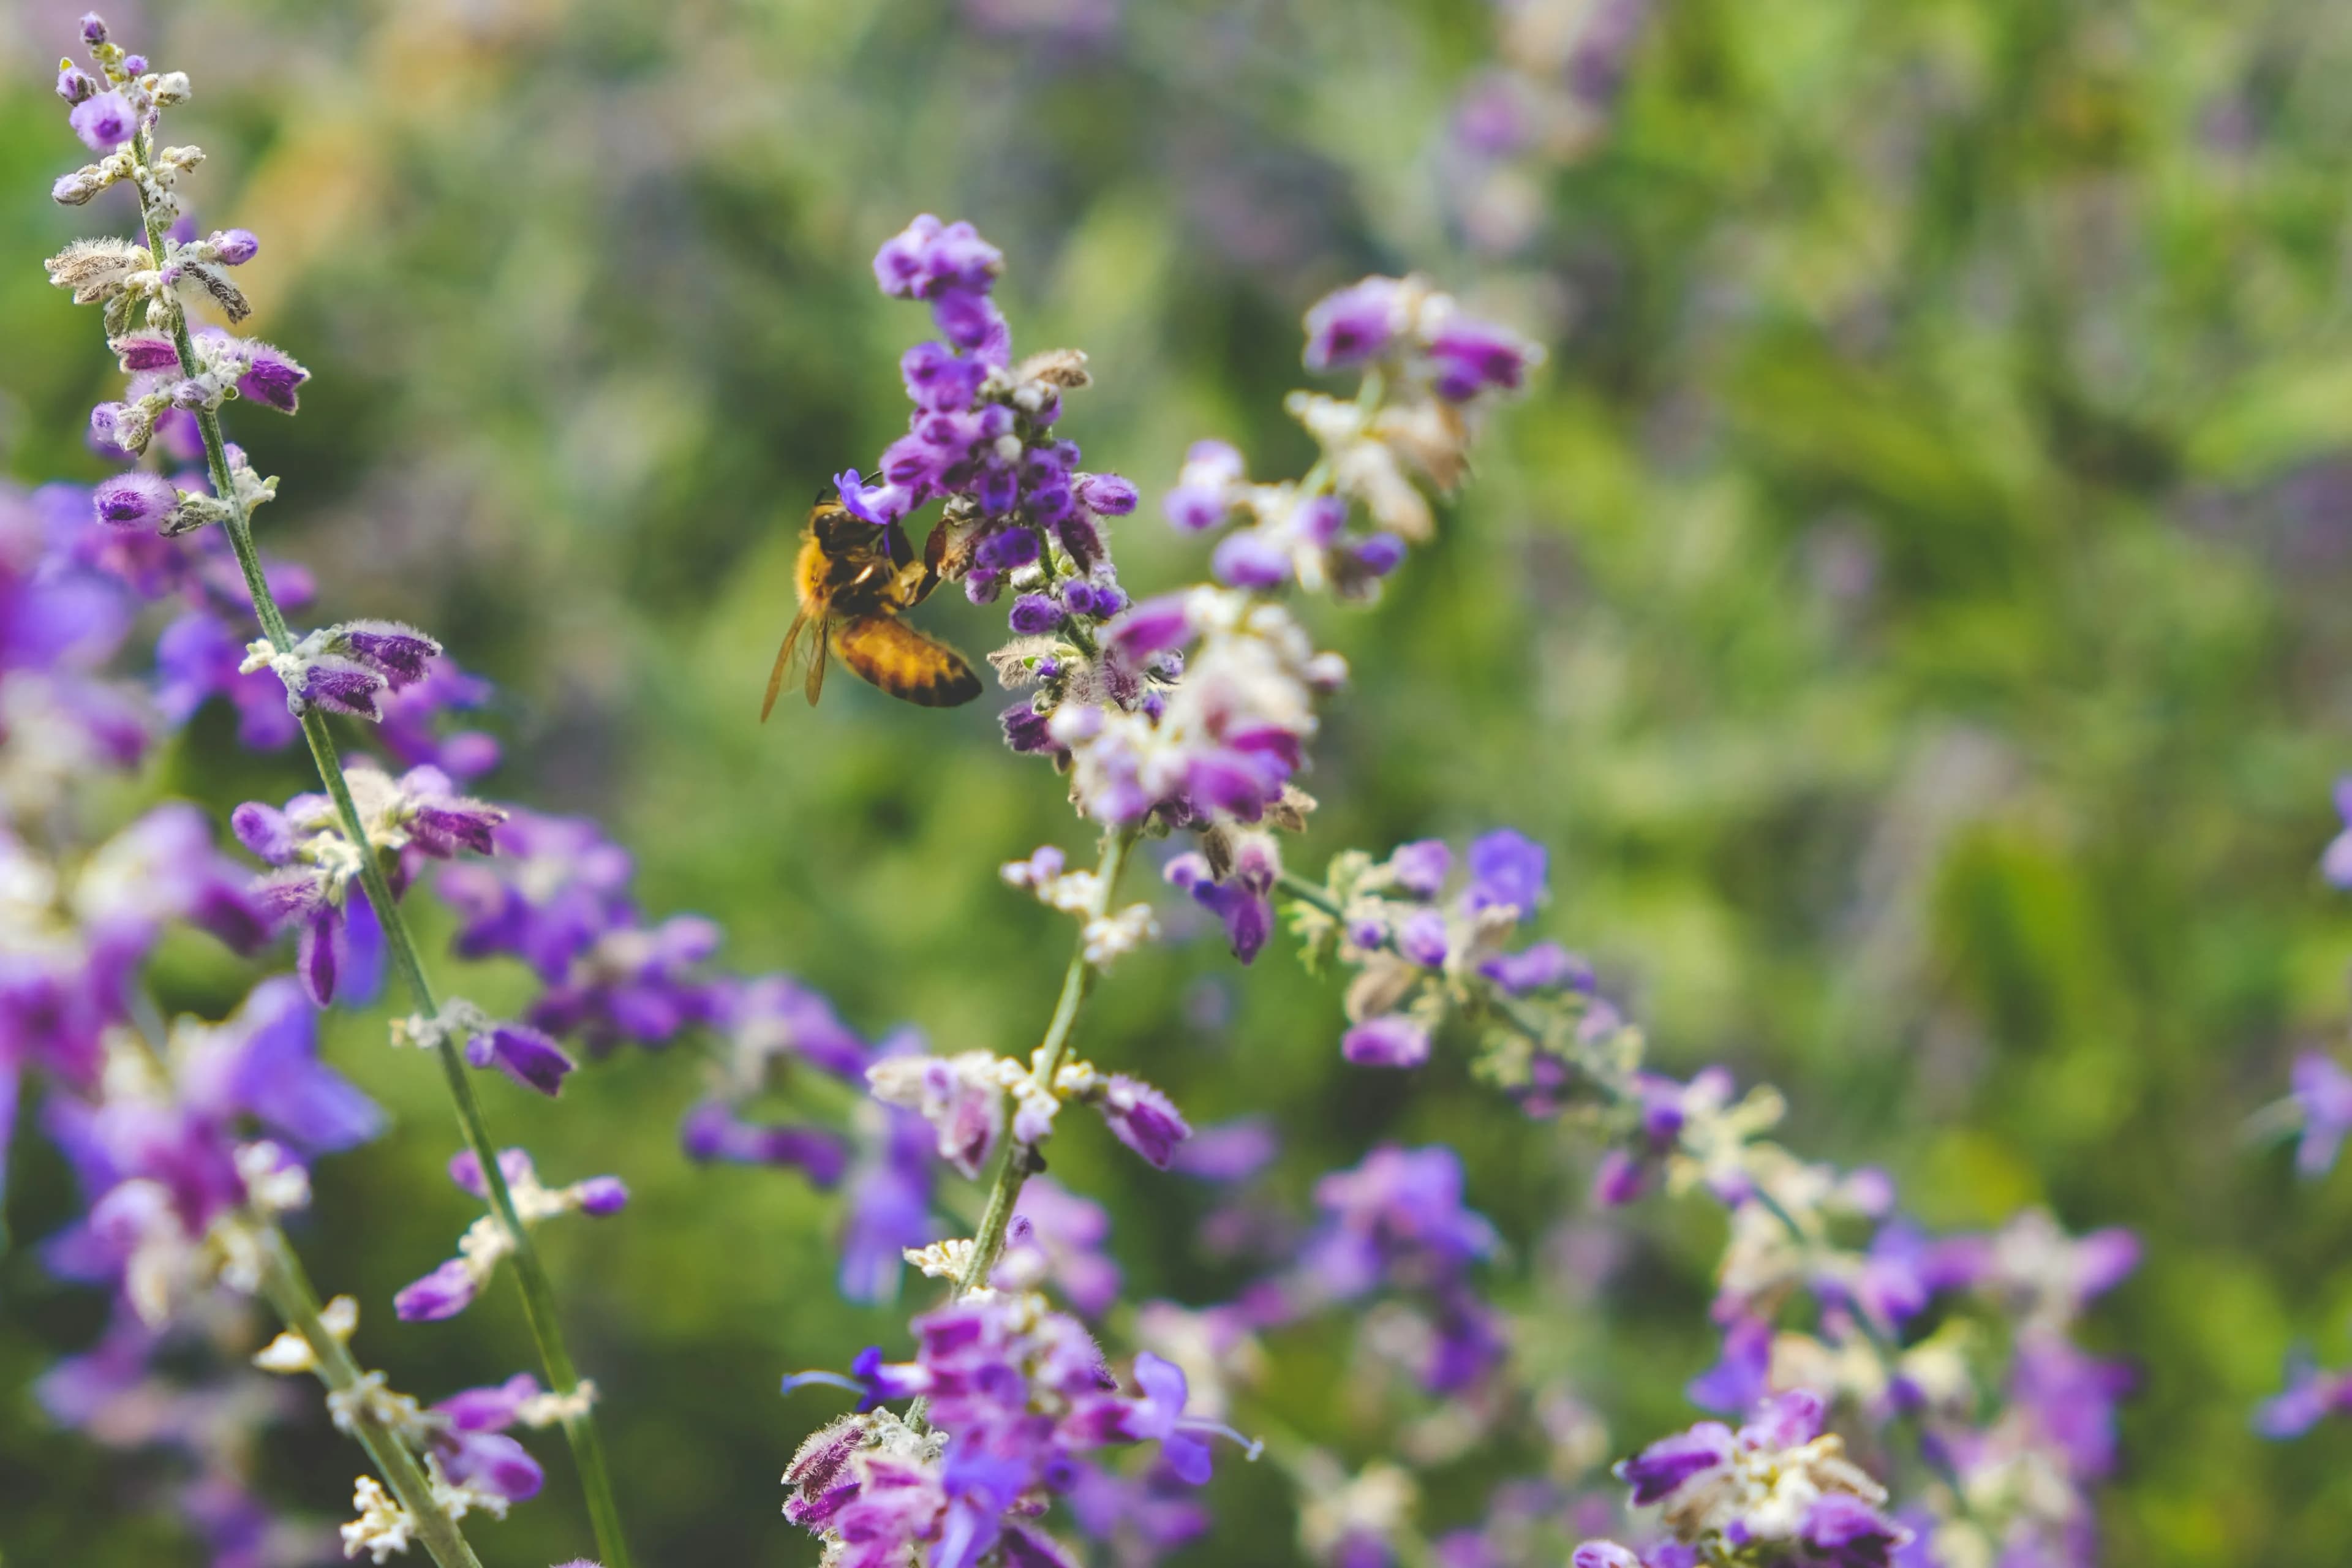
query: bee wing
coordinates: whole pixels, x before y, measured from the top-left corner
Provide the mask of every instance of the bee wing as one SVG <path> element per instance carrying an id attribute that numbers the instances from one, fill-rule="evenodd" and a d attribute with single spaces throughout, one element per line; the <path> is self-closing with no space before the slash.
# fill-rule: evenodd
<path id="1" fill-rule="evenodd" d="M 818 704 L 828 662 L 829 638 L 826 626 L 820 625 L 816 632 L 804 689 L 808 704 L 813 708 Z"/>
<path id="2" fill-rule="evenodd" d="M 796 615 L 782 642 L 773 665 L 767 685 L 761 715 L 762 724 L 768 719 L 780 695 L 787 671 L 808 617 L 804 612 Z"/>

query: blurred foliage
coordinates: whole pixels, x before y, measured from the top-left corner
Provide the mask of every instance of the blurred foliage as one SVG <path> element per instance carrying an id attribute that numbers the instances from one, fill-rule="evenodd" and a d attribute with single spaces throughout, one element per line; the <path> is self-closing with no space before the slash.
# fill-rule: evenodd
<path id="1" fill-rule="evenodd" d="M 638 853 L 645 904 L 721 918 L 733 967 L 800 973 L 869 1032 L 911 1019 L 942 1047 L 1024 1050 L 1047 1013 L 1067 933 L 996 883 L 995 865 L 1045 841 L 1084 847 L 1048 774 L 1001 750 L 987 704 L 940 716 L 839 681 L 823 710 L 753 723 L 805 497 L 900 426 L 896 354 L 925 323 L 873 291 L 866 259 L 916 209 L 969 217 L 1006 248 L 1016 341 L 1086 347 L 1098 376 L 1063 427 L 1153 494 L 1196 437 L 1228 436 L 1276 472 L 1304 448 L 1278 416 L 1306 302 L 1365 269 L 1418 267 L 1555 345 L 1542 385 L 1500 421 L 1475 486 L 1379 609 L 1322 623 L 1356 670 L 1309 781 L 1325 805 L 1295 858 L 1512 823 L 1556 849 L 1551 933 L 1585 947 L 1678 1069 L 1720 1059 L 1791 1092 L 1794 1146 L 1845 1163 L 1883 1161 L 1931 1223 L 1984 1224 L 2026 1203 L 2141 1232 L 2148 1261 L 2096 1323 L 2145 1373 L 2106 1519 L 2117 1563 L 2329 1561 L 2352 1503 L 2342 1429 L 2276 1448 L 2246 1425 L 2296 1335 L 2341 1359 L 2352 1182 L 2304 1190 L 2238 1126 L 2283 1087 L 2289 1051 L 2341 1032 L 2352 918 L 2313 875 L 2352 699 L 2352 325 L 2346 297 L 2352 10 L 2311 0 L 1659 0 L 1604 139 L 1549 175 L 1542 226 L 1520 254 L 1481 257 L 1458 239 L 1439 153 L 1451 100 L 1491 47 L 1488 14 L 1448 0 L 1147 0 L 1099 38 L 978 26 L 945 1 L 629 4 L 623 0 L 191 0 L 112 19 L 195 77 L 205 219 L 257 230 L 256 325 L 316 372 L 299 421 L 239 426 L 288 497 L 264 519 L 271 545 L 319 570 L 326 611 L 412 617 L 500 684 L 504 796 L 600 816 Z M 687 1167 L 673 1132 L 700 1070 L 688 1049 L 603 1062 L 551 1106 L 497 1092 L 494 1120 L 558 1178 L 615 1170 L 637 1194 L 627 1220 L 548 1237 L 646 1559 L 810 1562 L 776 1513 L 780 1466 L 820 1409 L 775 1400 L 774 1376 L 904 1331 L 831 1293 L 832 1203 L 786 1175 Z M 1208 940 L 1129 961 L 1084 1025 L 1088 1054 L 1160 1080 L 1200 1121 L 1264 1108 L 1286 1128 L 1285 1192 L 1383 1139 L 1454 1139 L 1515 1252 L 1496 1288 L 1528 1314 L 1527 1353 L 1606 1414 L 1615 1454 L 1685 1420 L 1679 1386 L 1704 1362 L 1711 1221 L 1658 1205 L 1597 1242 L 1569 1140 L 1512 1120 L 1451 1065 L 1404 1081 L 1341 1070 L 1336 996 L 1276 952 L 1243 975 Z M 527 1363 L 510 1292 L 447 1326 L 396 1326 L 386 1298 L 444 1253 L 469 1205 L 436 1174 L 454 1142 L 436 1086 L 366 1017 L 341 1021 L 333 1055 L 399 1115 L 395 1136 L 326 1167 L 304 1247 L 321 1283 L 370 1303 L 361 1350 L 426 1395 Z M 77 153 L 45 83 L 75 5 L 0 8 L 0 440 L 13 478 L 96 477 L 79 426 L 112 367 L 37 262 L 83 223 L 43 194 Z M 14 1563 L 188 1561 L 137 1501 L 162 1479 L 49 1431 L 23 1389 L 97 1322 L 21 1249 L 0 1263 L 0 1550 Z M 1207 1300 L 1236 1283 L 1187 1248 L 1195 1197 L 1085 1129 L 1056 1144 L 1056 1174 L 1111 1204 L 1131 1295 Z M 299 787 L 297 757 L 242 758 L 215 714 L 177 743 L 157 784 L 219 806 Z M 1309 1336 L 1281 1345 L 1271 1409 L 1355 1460 L 1345 1368 Z M 1289 1561 L 1278 1479 L 1262 1468 L 1220 1481 L 1221 1531 L 1197 1561 Z M 267 1456 L 283 1496 L 339 1510 L 353 1457 L 314 1418 Z M 552 1448 L 551 1496 L 486 1537 L 494 1562 L 550 1563 L 587 1545 Z M 1118 544 L 1139 592 L 1198 574 L 1201 552 L 1139 513 Z M 37 1237 L 68 1202 L 55 1157 L 23 1145 L 11 1228 Z M 196 942 L 168 971 L 172 1005 L 217 1013 L 245 982 Z M 1492 1468 L 1433 1488 L 1433 1526 L 1475 1516 Z M 956 603 L 925 614 L 968 647 L 990 643 L 996 618 Z M 490 1003 L 519 975 L 466 978 Z"/>

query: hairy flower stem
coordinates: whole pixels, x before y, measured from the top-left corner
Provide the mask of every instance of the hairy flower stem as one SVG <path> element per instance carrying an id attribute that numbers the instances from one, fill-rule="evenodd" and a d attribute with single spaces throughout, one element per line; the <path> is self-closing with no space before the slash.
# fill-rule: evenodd
<path id="1" fill-rule="evenodd" d="M 1134 829 L 1119 828 L 1105 834 L 1096 874 L 1098 884 L 1097 905 L 1081 921 L 1081 930 L 1066 968 L 1055 1011 L 1034 1058 L 1033 1074 L 1039 1082 L 1050 1086 L 1066 1056 L 1076 1016 L 1099 972 L 1087 958 L 1086 920 L 1108 913 L 1136 836 Z M 1013 1140 L 1000 1160 L 965 1269 L 957 1281 L 956 1296 L 967 1295 L 985 1283 L 1002 1256 L 1015 1204 L 1028 1177 L 1045 1168 L 1034 1146 Z M 929 1401 L 918 1398 L 910 1406 L 907 1421 L 919 1428 Z"/>
<path id="2" fill-rule="evenodd" d="M 355 1402 L 352 1432 L 395 1500 L 415 1521 L 416 1536 L 438 1568 L 482 1568 L 455 1520 L 435 1499 L 428 1477 L 404 1440 L 360 1403 Z M 257 1219 L 253 1223 L 265 1256 L 261 1289 L 285 1321 L 310 1346 L 319 1378 L 331 1393 L 345 1394 L 360 1385 L 363 1373 L 346 1346 L 322 1324 L 317 1294 L 280 1229 L 272 1222 Z"/>
<path id="3" fill-rule="evenodd" d="M 572 1395 L 581 1381 L 562 1338 L 551 1286 L 528 1229 L 520 1223 L 458 1047 L 443 1030 L 436 1047 L 466 1142 L 478 1161 L 492 1210 L 509 1235 L 527 1320 L 551 1389 L 560 1395 Z M 361 881 L 418 1012 L 430 1018 L 439 1006 L 404 917 L 392 894 L 379 857 L 367 851 L 369 839 L 346 781 L 337 748 L 322 713 L 310 707 L 299 721 L 321 783 L 334 804 L 347 838 L 361 849 Z M 249 514 L 236 492 L 216 410 L 200 406 L 195 412 L 215 493 L 228 508 L 225 526 L 264 635 L 278 652 L 289 652 L 295 642 L 270 590 L 252 538 Z M 593 1415 L 584 1409 L 564 1421 L 604 1568 L 632 1568 Z M 185 309 L 172 300 L 171 331 L 184 376 L 195 375 L 197 364 Z M 164 226 L 141 192 L 142 218 L 151 253 L 160 264 L 164 252 Z M 151 151 L 144 132 L 134 139 L 135 156 L 144 164 Z"/>

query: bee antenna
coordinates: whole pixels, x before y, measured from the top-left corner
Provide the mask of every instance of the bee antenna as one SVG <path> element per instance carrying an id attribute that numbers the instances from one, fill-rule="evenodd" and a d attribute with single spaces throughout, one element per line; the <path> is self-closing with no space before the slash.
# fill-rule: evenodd
<path id="1" fill-rule="evenodd" d="M 837 493 L 837 486 L 829 482 L 819 487 L 813 497 L 812 505 L 822 505 Z"/>

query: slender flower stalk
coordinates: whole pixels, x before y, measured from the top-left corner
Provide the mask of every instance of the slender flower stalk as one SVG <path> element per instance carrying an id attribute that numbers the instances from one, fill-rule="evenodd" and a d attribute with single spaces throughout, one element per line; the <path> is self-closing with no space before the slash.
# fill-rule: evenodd
<path id="1" fill-rule="evenodd" d="M 1002 1256 L 1014 1205 L 1028 1177 L 1042 1166 L 1032 1144 L 1016 1141 L 1008 1146 L 988 1195 L 970 1261 L 957 1281 L 959 1294 L 969 1294 L 985 1282 Z M 1088 937 L 1083 926 L 1066 971 L 1055 1010 L 1038 1050 L 1037 1078 L 1050 1082 L 1066 1059 L 1077 1016 L 1100 971 L 1088 956 Z M 1105 836 L 1096 874 L 1102 890 L 1097 916 L 1108 912 L 1134 841 L 1133 830 L 1114 830 Z"/>
<path id="2" fill-rule="evenodd" d="M 562 1336 L 551 1283 L 499 1166 L 499 1147 L 491 1139 L 457 1041 L 443 1030 L 433 1040 L 465 1140 L 481 1165 L 488 1205 L 509 1236 L 527 1321 L 553 1392 L 567 1399 L 578 1392 L 581 1381 Z M 264 636 L 278 655 L 291 655 L 297 646 L 268 579 L 253 539 L 249 506 L 236 479 L 215 408 L 201 403 L 194 411 L 221 518 Z M 563 1419 L 605 1568 L 628 1568 L 631 1562 L 594 1417 L 583 1401 Z M 357 871 L 395 965 L 421 1016 L 435 1017 L 441 1008 L 377 855 L 362 853 Z M 320 703 L 304 704 L 300 725 L 320 778 L 352 845 L 371 843 Z M 184 305 L 168 289 L 162 291 L 179 374 L 192 380 L 202 372 Z M 165 256 L 168 216 L 157 208 L 145 182 L 133 181 L 151 256 Z M 131 139 L 133 156 L 143 169 L 153 156 L 151 131 L 142 126 Z"/>
<path id="3" fill-rule="evenodd" d="M 362 1446 L 397 1502 L 415 1522 L 415 1535 L 439 1568 L 480 1568 L 480 1563 L 458 1525 L 436 1496 L 429 1478 L 405 1443 L 364 1401 L 352 1401 L 353 1436 Z M 261 1289 L 289 1326 L 309 1347 L 316 1374 L 332 1395 L 352 1395 L 361 1389 L 364 1374 L 344 1342 L 321 1319 L 322 1307 L 300 1263 L 274 1222 L 261 1221 L 255 1226 L 262 1245 Z"/>

